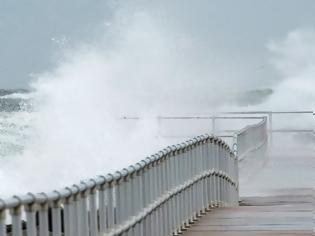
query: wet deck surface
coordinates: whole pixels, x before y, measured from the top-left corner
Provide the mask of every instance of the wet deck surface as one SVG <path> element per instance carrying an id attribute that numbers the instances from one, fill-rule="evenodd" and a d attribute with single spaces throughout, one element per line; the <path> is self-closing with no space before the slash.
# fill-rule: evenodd
<path id="1" fill-rule="evenodd" d="M 270 236 L 277 235 L 285 235 L 289 236 L 294 235 L 313 235 L 313 201 L 312 190 L 301 190 L 297 189 L 293 195 L 287 196 L 252 197 L 244 198 L 241 206 L 232 208 L 218 208 L 204 216 L 187 231 L 182 235 L 187 236 L 204 236 L 208 235 L 219 236 L 246 236 L 250 235 L 257 236 L 262 236 L 266 235 Z"/>

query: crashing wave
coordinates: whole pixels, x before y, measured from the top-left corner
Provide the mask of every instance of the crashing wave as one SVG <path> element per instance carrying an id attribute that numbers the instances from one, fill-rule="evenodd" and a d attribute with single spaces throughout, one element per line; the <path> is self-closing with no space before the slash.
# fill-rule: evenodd
<path id="1" fill-rule="evenodd" d="M 31 111 L 32 109 L 31 94 L 28 90 L 22 89 L 0 89 L 0 112 L 12 112 L 27 111 Z"/>
<path id="2" fill-rule="evenodd" d="M 0 98 L 13 94 L 25 94 L 29 93 L 29 91 L 25 89 L 0 89 Z"/>

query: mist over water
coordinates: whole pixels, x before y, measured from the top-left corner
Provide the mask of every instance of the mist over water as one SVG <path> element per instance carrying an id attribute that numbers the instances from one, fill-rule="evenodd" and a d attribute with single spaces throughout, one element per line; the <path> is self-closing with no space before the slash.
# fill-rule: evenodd
<path id="1" fill-rule="evenodd" d="M 136 162 L 168 145 L 173 144 L 171 140 L 163 137 L 156 117 L 160 115 L 193 114 L 208 114 L 215 110 L 291 109 L 314 109 L 315 34 L 312 30 L 304 31 L 294 31 L 283 41 L 269 43 L 268 48 L 274 56 L 272 62 L 280 72 L 281 79 L 271 95 L 260 105 L 236 106 L 234 95 L 253 88 L 255 83 L 250 79 L 231 77 L 223 70 L 207 63 L 207 59 L 201 52 L 200 45 L 185 31 L 165 26 L 164 22 L 143 10 L 129 12 L 121 8 L 111 22 L 105 22 L 104 37 L 89 45 L 78 45 L 74 48 L 62 50 L 58 65 L 54 70 L 43 74 L 33 81 L 31 98 L 35 110 L 9 114 L 11 120 L 18 116 L 16 123 L 26 121 L 28 129 L 27 139 L 23 139 L 21 151 L 8 154 L 1 158 L 0 179 L 1 184 L 0 189 L 1 197 L 19 193 L 48 191 L 78 182 L 83 179 L 121 169 Z M 196 127 L 196 134 L 211 132 L 206 127 Z M 126 116 L 138 116 L 143 119 L 127 121 L 120 118 Z"/>
<path id="2" fill-rule="evenodd" d="M 280 72 L 281 80 L 280 84 L 274 88 L 274 94 L 265 106 L 281 109 L 293 110 L 298 108 L 301 109 L 306 109 L 313 110 L 315 103 L 315 31 L 312 29 L 305 29 L 303 30 L 297 30 L 290 32 L 285 40 L 280 42 L 274 41 L 270 42 L 268 45 L 269 50 L 273 53 L 274 57 L 271 61 Z"/>

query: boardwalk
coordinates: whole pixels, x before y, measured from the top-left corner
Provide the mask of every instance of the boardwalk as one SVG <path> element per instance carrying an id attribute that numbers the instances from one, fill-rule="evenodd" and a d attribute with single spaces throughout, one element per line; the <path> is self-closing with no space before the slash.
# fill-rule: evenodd
<path id="1" fill-rule="evenodd" d="M 214 210 L 210 213 L 203 217 L 189 230 L 183 235 L 187 236 L 204 236 L 208 235 L 223 236 L 241 236 L 254 235 L 261 236 L 266 235 L 270 236 L 281 235 L 312 235 L 312 228 L 313 200 L 311 195 L 311 191 L 302 191 L 297 188 L 296 192 L 302 195 L 290 196 L 280 196 L 256 198 L 255 197 L 244 199 L 243 203 L 239 207 L 233 208 L 219 208 Z"/>
<path id="2" fill-rule="evenodd" d="M 203 236 L 207 235 L 224 236 L 239 236 L 256 235 L 260 236 L 267 235 L 313 235 L 314 192 L 312 187 L 314 179 L 313 175 L 314 159 L 314 152 L 310 151 L 302 156 L 297 155 L 298 150 L 291 150 L 287 155 L 279 154 L 279 152 L 272 156 L 266 165 L 248 179 L 241 181 L 248 186 L 243 188 L 243 195 L 257 195 L 241 197 L 242 201 L 239 207 L 232 207 L 215 209 L 204 216 L 182 235 L 186 236 Z M 296 188 L 299 184 L 302 188 Z"/>

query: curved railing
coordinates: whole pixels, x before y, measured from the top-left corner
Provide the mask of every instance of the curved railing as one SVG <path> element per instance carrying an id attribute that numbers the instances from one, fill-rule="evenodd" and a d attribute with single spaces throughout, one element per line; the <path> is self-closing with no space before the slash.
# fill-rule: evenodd
<path id="1" fill-rule="evenodd" d="M 262 120 L 258 123 L 257 124 L 249 125 L 245 127 L 235 134 L 234 146 L 235 152 L 239 159 L 239 161 L 243 161 L 246 157 L 250 156 L 253 157 L 260 156 L 264 156 L 267 149 L 268 141 L 268 140 L 267 117 L 261 117 Z"/>
<path id="2" fill-rule="evenodd" d="M 215 136 L 203 135 L 179 145 L 170 147 L 128 168 L 118 172 L 95 178 L 67 188 L 49 193 L 34 194 L 30 193 L 24 196 L 15 196 L 6 200 L 0 200 L 0 236 L 10 235 L 17 236 L 27 235 L 32 236 L 62 236 L 130 235 L 139 236 L 164 236 L 176 234 L 196 220 L 200 215 L 212 207 L 238 204 L 238 159 L 225 142 Z"/>

